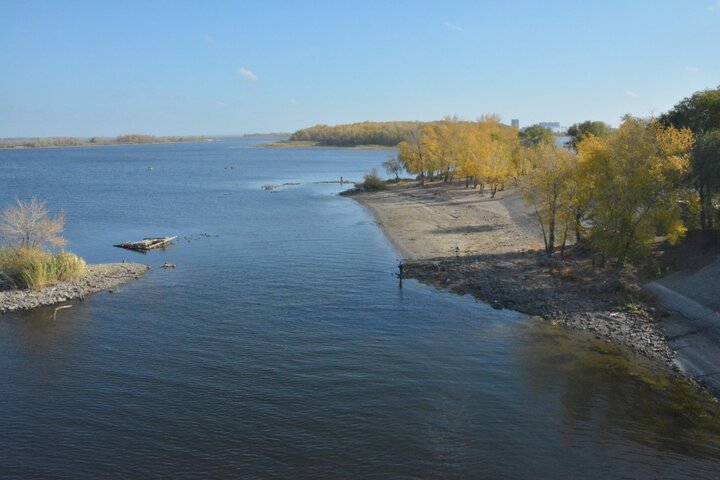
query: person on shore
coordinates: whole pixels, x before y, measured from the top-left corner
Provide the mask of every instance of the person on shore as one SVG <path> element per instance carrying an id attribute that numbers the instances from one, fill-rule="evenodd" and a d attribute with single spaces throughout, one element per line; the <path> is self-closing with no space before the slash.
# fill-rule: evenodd
<path id="1" fill-rule="evenodd" d="M 342 175 L 340 178 L 340 185 L 342 186 L 344 182 Z"/>

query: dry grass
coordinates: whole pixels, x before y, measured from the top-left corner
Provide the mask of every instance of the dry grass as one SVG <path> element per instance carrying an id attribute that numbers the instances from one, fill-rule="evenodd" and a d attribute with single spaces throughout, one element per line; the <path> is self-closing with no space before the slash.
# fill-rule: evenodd
<path id="1" fill-rule="evenodd" d="M 7 288 L 39 290 L 60 281 L 67 281 L 76 279 L 82 276 L 85 270 L 85 261 L 73 253 L 63 252 L 54 254 L 38 248 L 22 248 L 18 249 L 5 247 L 0 250 L 0 283 Z"/>

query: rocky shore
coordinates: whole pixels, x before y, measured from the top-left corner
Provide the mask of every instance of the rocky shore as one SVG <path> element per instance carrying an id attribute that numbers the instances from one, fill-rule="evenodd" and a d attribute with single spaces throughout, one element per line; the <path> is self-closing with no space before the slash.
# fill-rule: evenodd
<path id="1" fill-rule="evenodd" d="M 595 338 L 626 347 L 637 353 L 661 362 L 675 370 L 674 353 L 668 344 L 657 317 L 665 313 L 648 304 L 635 279 L 633 272 L 622 269 L 593 270 L 591 266 L 571 253 L 563 260 L 549 261 L 538 252 L 531 251 L 514 254 L 465 256 L 459 258 L 416 261 L 407 263 L 404 276 L 461 294 L 471 294 L 498 309 L 506 308 L 548 320 L 557 325 L 592 334 Z"/>
<path id="2" fill-rule="evenodd" d="M 655 308 L 642 291 L 635 271 L 629 267 L 595 267 L 587 254 L 569 249 L 564 258 L 557 256 L 549 259 L 542 254 L 542 241 L 532 213 L 523 203 L 517 191 L 510 190 L 499 192 L 495 198 L 479 195 L 479 191 L 439 182 L 421 188 L 416 182 L 404 182 L 380 192 L 367 193 L 354 192 L 349 195 L 373 211 L 379 225 L 406 258 L 404 276 L 461 294 L 470 294 L 498 309 L 505 308 L 544 318 L 554 324 L 589 333 L 612 344 L 624 346 L 637 353 L 658 361 L 677 371 L 673 351 L 669 346 L 658 319 L 666 313 Z"/>
<path id="3" fill-rule="evenodd" d="M 0 314 L 22 310 L 27 310 L 41 306 L 46 306 L 68 301 L 81 300 L 90 294 L 110 289 L 116 286 L 141 277 L 150 267 L 144 264 L 132 263 L 90 265 L 82 278 L 71 282 L 62 282 L 39 291 L 25 290 L 10 290 L 0 291 Z"/>

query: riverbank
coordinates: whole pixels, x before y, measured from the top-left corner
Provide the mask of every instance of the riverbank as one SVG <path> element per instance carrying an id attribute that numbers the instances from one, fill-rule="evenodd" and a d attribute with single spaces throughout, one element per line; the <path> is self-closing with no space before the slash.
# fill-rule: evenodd
<path id="1" fill-rule="evenodd" d="M 569 248 L 564 258 L 547 259 L 542 253 L 542 239 L 531 210 L 525 206 L 518 191 L 513 189 L 498 192 L 495 198 L 480 195 L 477 190 L 465 189 L 463 185 L 435 182 L 422 187 L 416 182 L 403 182 L 389 185 L 386 190 L 370 193 L 358 192 L 350 195 L 373 212 L 379 225 L 406 259 L 404 276 L 461 294 L 470 294 L 498 309 L 506 308 L 546 319 L 554 324 L 589 333 L 610 343 L 622 346 L 659 362 L 678 372 L 673 350 L 669 346 L 657 319 L 663 313 L 647 303 L 635 271 L 630 267 L 594 267 L 588 257 Z"/>
<path id="2" fill-rule="evenodd" d="M 398 148 L 396 146 L 374 145 L 339 146 L 331 145 L 325 145 L 320 142 L 312 141 L 301 141 L 281 140 L 272 142 L 260 143 L 254 146 L 257 148 L 338 148 L 354 150 L 385 150 Z"/>
<path id="3" fill-rule="evenodd" d="M 37 149 L 62 148 L 99 147 L 107 146 L 128 145 L 155 145 L 168 144 L 191 143 L 198 143 L 220 141 L 219 139 L 204 137 L 192 137 L 184 139 L 177 139 L 167 140 L 162 137 L 155 138 L 157 139 L 146 141 L 127 141 L 103 140 L 95 142 L 77 139 L 77 142 L 71 142 L 67 143 L 61 142 L 43 142 L 40 138 L 38 142 L 32 141 L 24 141 L 0 140 L 0 150 L 14 150 Z"/>
<path id="4" fill-rule="evenodd" d="M 120 285 L 141 277 L 150 267 L 144 264 L 132 263 L 118 263 L 114 264 L 89 265 L 86 272 L 80 279 L 69 282 L 61 282 L 38 291 L 26 290 L 12 290 L 0 291 L 0 314 L 23 310 L 65 302 L 84 299 L 88 295 L 113 288 Z"/>

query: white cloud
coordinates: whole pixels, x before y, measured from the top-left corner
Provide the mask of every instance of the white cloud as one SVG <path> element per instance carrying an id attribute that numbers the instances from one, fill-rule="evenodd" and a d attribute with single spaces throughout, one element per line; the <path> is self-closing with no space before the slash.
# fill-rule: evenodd
<path id="1" fill-rule="evenodd" d="M 202 39 L 202 41 L 206 44 L 213 44 L 215 41 L 214 37 L 213 37 L 209 35 L 204 35 Z"/>
<path id="2" fill-rule="evenodd" d="M 296 106 L 300 104 L 299 103 L 295 98 L 291 98 L 290 103 L 292 106 Z"/>
<path id="3" fill-rule="evenodd" d="M 635 91 L 631 90 L 626 90 L 625 94 L 630 97 L 637 98 L 639 95 Z"/>
<path id="4" fill-rule="evenodd" d="M 219 101 L 215 101 L 216 106 L 217 106 L 225 108 L 229 107 L 229 104 L 228 104 L 224 102 Z"/>
<path id="5" fill-rule="evenodd" d="M 242 67 L 237 70 L 236 74 L 242 78 L 243 78 L 250 81 L 257 81 L 258 79 L 257 75 L 253 72 L 246 68 Z"/>
<path id="6" fill-rule="evenodd" d="M 685 69 L 686 72 L 691 73 L 695 73 L 699 72 L 700 69 L 698 67 L 692 66 L 686 66 Z"/>
<path id="7" fill-rule="evenodd" d="M 708 11 L 718 13 L 720 13 L 720 0 L 717 0 L 715 4 L 708 7 Z"/>
<path id="8" fill-rule="evenodd" d="M 442 25 L 444 27 L 453 30 L 457 32 L 463 33 L 466 31 L 461 27 L 459 26 L 449 22 L 443 22 Z"/>

